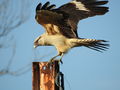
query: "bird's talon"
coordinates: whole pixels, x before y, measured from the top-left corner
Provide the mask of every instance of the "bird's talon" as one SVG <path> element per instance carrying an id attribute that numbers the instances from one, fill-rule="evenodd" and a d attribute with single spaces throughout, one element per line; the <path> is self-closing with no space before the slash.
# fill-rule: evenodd
<path id="1" fill-rule="evenodd" d="M 61 59 L 57 61 L 59 62 L 58 63 L 64 64 L 63 63 Z"/>
<path id="2" fill-rule="evenodd" d="M 53 64 L 54 60 L 52 59 L 50 60 L 49 60 L 48 64 L 51 65 Z"/>

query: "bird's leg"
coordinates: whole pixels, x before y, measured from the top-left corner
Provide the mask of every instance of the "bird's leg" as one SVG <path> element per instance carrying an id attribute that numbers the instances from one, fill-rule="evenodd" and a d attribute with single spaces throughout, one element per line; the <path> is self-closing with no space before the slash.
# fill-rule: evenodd
<path id="1" fill-rule="evenodd" d="M 64 55 L 64 53 L 59 52 L 57 55 L 50 59 L 49 64 L 53 64 L 52 63 L 56 57 L 61 56 L 59 60 L 58 59 L 58 64 L 60 61 L 62 65 L 63 64 L 62 59 Z"/>
<path id="2" fill-rule="evenodd" d="M 60 56 L 60 54 L 57 54 L 57 55 L 50 59 L 49 63 L 52 63 L 56 57 Z"/>
<path id="3" fill-rule="evenodd" d="M 62 59 L 64 55 L 64 53 L 60 53 L 62 54 L 59 56 L 61 56 L 59 60 L 57 61 L 60 62 L 63 64 Z"/>

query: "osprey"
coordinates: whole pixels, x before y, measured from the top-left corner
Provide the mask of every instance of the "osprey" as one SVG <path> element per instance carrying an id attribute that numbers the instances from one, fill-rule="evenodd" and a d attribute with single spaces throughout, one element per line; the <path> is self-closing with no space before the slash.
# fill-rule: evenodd
<path id="1" fill-rule="evenodd" d="M 83 19 L 94 16 L 99 15 L 104 15 L 107 11 L 108 13 L 108 7 L 103 6 L 103 5 L 108 3 L 108 1 L 87 0 L 73 0 L 63 5 L 56 9 L 54 4 L 50 5 L 50 2 L 46 2 L 43 6 L 40 2 L 37 6 L 36 9 L 36 14 L 35 18 L 38 23 L 42 25 L 45 29 L 45 33 L 38 37 L 34 42 L 34 46 L 35 48 L 38 46 L 55 46 L 58 52 L 59 53 L 50 60 L 51 61 L 53 61 L 57 56 L 61 56 L 59 60 L 60 61 L 62 62 L 62 58 L 64 54 L 68 52 L 71 48 L 82 46 L 84 46 L 91 49 L 101 52 L 104 50 L 108 49 L 109 44 L 106 44 L 107 41 L 103 40 L 89 39 L 78 37 L 77 28 L 78 22 Z"/>

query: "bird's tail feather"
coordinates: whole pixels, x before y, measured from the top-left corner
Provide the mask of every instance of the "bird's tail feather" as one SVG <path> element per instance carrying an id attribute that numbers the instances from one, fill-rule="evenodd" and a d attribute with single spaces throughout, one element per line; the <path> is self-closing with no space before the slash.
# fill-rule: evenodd
<path id="1" fill-rule="evenodd" d="M 74 47 L 83 46 L 84 46 L 91 49 L 101 52 L 106 50 L 107 48 L 108 50 L 109 44 L 105 43 L 108 42 L 108 41 L 103 40 L 89 39 L 77 39 L 72 41 L 74 41 Z"/>

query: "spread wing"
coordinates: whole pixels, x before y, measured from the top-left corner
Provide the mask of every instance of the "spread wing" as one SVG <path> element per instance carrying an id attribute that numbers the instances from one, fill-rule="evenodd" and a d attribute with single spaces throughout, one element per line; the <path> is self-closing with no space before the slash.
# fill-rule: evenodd
<path id="1" fill-rule="evenodd" d="M 105 4 L 109 1 L 105 1 L 89 0 L 74 0 L 70 2 L 66 4 L 65 4 L 60 7 L 56 9 L 54 9 L 55 5 L 50 5 L 49 1 L 48 3 L 47 1 L 43 6 L 40 2 L 36 8 L 36 17 L 35 17 L 37 22 L 43 26 L 44 26 L 48 34 L 61 34 L 69 38 L 76 38 L 78 37 L 77 30 L 77 25 L 79 21 L 79 20 L 84 19 L 88 17 L 91 17 L 97 15 L 102 15 L 106 13 L 107 11 L 108 13 L 108 7 L 100 6 Z"/>
<path id="2" fill-rule="evenodd" d="M 36 21 L 40 24 L 45 28 L 47 33 L 50 34 L 54 35 L 55 34 L 61 34 L 65 36 L 65 37 L 72 38 L 76 38 L 76 35 L 71 28 L 69 24 L 67 24 L 68 16 L 69 18 L 68 14 L 64 13 L 66 12 L 61 11 L 58 9 L 54 9 L 55 5 L 54 4 L 52 5 L 51 6 L 49 2 L 46 2 L 43 6 L 40 2 L 36 8 L 36 15 L 35 17 Z"/>
<path id="3" fill-rule="evenodd" d="M 60 8 L 59 6 L 59 10 L 63 11 L 69 15 L 68 21 L 67 23 L 71 26 L 72 30 L 76 33 L 77 36 L 77 25 L 79 21 L 79 20 L 83 19 L 97 15 L 104 15 L 107 11 L 108 13 L 108 7 L 102 6 L 103 5 L 108 3 L 108 1 L 104 1 L 90 0 L 74 0 L 70 2 L 61 6 Z"/>

